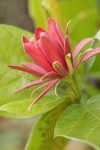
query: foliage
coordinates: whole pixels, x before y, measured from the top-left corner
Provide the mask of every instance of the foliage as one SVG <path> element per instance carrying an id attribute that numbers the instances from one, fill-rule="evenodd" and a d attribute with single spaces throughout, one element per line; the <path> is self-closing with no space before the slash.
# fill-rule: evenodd
<path id="1" fill-rule="evenodd" d="M 83 101 L 79 104 L 74 104 L 68 107 L 62 114 L 58 120 L 55 129 L 55 137 L 58 136 L 66 137 L 67 138 L 72 139 L 76 139 L 84 141 L 88 144 L 95 147 L 97 149 L 99 149 L 100 148 L 100 144 L 99 140 L 100 132 L 99 127 L 100 129 L 100 114 L 99 110 L 100 100 L 100 95 L 93 97 L 86 102 L 87 101 L 81 100 Z"/>
<path id="2" fill-rule="evenodd" d="M 92 82 L 87 84 L 87 78 L 91 79 L 90 77 L 94 78 L 99 77 L 100 80 L 100 69 L 98 64 L 100 63 L 100 55 L 89 60 L 84 63 L 75 74 L 80 81 L 79 83 L 84 96 L 80 101 L 79 105 L 76 103 L 76 99 L 72 99 L 71 96 L 70 89 L 68 89 L 67 95 L 63 96 L 55 96 L 52 90 L 37 103 L 33 106 L 30 112 L 28 110 L 28 106 L 39 93 L 40 91 L 36 92 L 31 98 L 31 93 L 34 88 L 27 89 L 15 94 L 16 91 L 22 86 L 36 79 L 36 77 L 23 72 L 12 70 L 6 66 L 12 64 L 18 65 L 25 61 L 30 61 L 24 53 L 21 41 L 21 37 L 24 35 L 29 38 L 33 36 L 31 33 L 13 26 L 4 25 L 0 25 L 0 39 L 1 43 L 0 48 L 0 107 L 0 116 L 15 119 L 24 119 L 32 117 L 38 115 L 42 114 L 35 128 L 33 128 L 27 144 L 25 150 L 44 150 L 44 148 L 50 150 L 62 150 L 69 140 L 75 139 L 76 140 L 82 141 L 94 147 L 95 148 L 100 149 L 100 141 L 99 143 L 100 135 L 100 108 L 99 110 L 100 102 L 100 95 L 96 95 L 100 93 L 100 90 L 95 87 Z M 84 0 L 69 1 L 51 0 L 29 0 L 28 3 L 29 11 L 30 15 L 33 19 L 36 27 L 38 26 L 45 27 L 45 22 L 48 17 L 53 17 L 58 20 L 58 22 L 64 32 L 64 30 L 67 22 L 71 19 L 73 21 L 70 25 L 70 33 L 72 45 L 73 50 L 78 41 L 88 36 L 94 36 L 98 29 L 97 28 L 98 16 L 95 1 L 91 0 L 86 1 L 84 6 Z M 96 38 L 100 39 L 100 31 L 96 34 Z M 63 85 L 60 90 L 63 94 Z M 92 47 L 94 47 L 96 43 L 92 43 Z M 55 136 L 55 139 L 52 138 Z M 100 41 L 99 44 L 100 47 Z"/>

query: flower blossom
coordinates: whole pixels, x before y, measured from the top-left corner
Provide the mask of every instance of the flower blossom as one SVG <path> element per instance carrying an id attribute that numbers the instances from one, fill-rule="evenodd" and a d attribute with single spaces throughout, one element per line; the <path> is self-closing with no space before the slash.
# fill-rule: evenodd
<path id="1" fill-rule="evenodd" d="M 72 52 L 69 36 L 68 31 L 68 23 L 67 26 L 66 31 L 66 35 L 65 39 L 57 23 L 53 18 L 49 18 L 47 22 L 47 31 L 41 28 L 37 28 L 35 31 L 35 35 L 36 41 L 35 43 L 33 38 L 29 40 L 25 37 L 23 37 L 23 43 L 24 51 L 33 62 L 34 63 L 26 62 L 22 63 L 22 65 L 20 66 L 9 66 L 10 68 L 20 70 L 39 77 L 39 79 L 27 84 L 27 85 L 18 90 L 19 91 L 20 91 L 35 85 L 41 84 L 38 88 L 33 91 L 34 93 L 37 89 L 41 88 L 45 87 L 45 88 L 40 94 L 33 102 L 30 106 L 30 108 L 35 103 L 55 85 L 57 85 L 61 79 L 71 76 L 73 73 L 73 72 L 79 65 L 80 64 L 96 54 L 100 53 L 100 47 L 99 47 L 95 49 L 90 48 L 83 52 L 81 58 L 76 57 L 81 53 L 83 47 L 89 42 L 93 40 L 95 38 L 87 38 L 81 41 L 76 47 L 73 53 Z"/>

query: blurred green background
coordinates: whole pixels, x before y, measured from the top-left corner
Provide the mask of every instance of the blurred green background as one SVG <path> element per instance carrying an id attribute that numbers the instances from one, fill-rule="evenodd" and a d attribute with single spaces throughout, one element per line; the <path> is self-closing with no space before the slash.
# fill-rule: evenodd
<path id="1" fill-rule="evenodd" d="M 70 25 L 70 34 L 73 47 L 74 48 L 77 43 L 81 40 L 86 37 L 94 36 L 96 33 L 100 28 L 100 0 L 50 0 L 52 1 L 44 0 L 0 0 L 0 24 L 7 24 L 17 26 L 21 28 L 25 29 L 33 33 L 36 26 L 40 26 L 45 27 L 45 21 L 47 17 L 52 16 L 56 19 L 58 20 L 58 22 L 64 32 L 64 30 L 66 25 L 69 20 L 73 20 L 72 21 Z M 1 117 L 0 120 L 0 150 L 23 150 L 26 142 L 27 141 L 30 130 L 35 121 L 34 119 L 25 120 L 21 121 L 6 119 Z M 99 56 L 96 62 L 95 61 L 96 67 L 92 69 L 92 73 L 95 71 L 99 72 L 99 65 L 97 65 L 100 59 L 99 60 Z"/>

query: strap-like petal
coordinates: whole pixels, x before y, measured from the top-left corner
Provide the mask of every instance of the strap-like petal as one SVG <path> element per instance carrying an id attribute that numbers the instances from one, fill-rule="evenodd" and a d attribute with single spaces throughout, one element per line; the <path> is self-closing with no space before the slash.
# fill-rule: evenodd
<path id="1" fill-rule="evenodd" d="M 63 35 L 57 23 L 54 19 L 50 18 L 49 18 L 47 23 L 48 27 L 48 31 L 56 40 L 58 42 L 63 49 L 64 47 L 64 40 Z"/>
<path id="2" fill-rule="evenodd" d="M 73 53 L 73 59 L 75 59 L 78 54 L 86 44 L 95 39 L 93 38 L 87 38 L 83 40 L 76 46 L 76 47 Z"/>
<path id="3" fill-rule="evenodd" d="M 30 44 L 24 44 L 24 48 L 26 53 L 35 63 L 49 71 L 53 70 L 52 69 L 52 68 L 46 58 L 42 53 L 41 51 L 37 49 L 34 45 Z"/>
<path id="4" fill-rule="evenodd" d="M 70 41 L 68 34 L 67 33 L 67 37 L 66 35 L 64 46 L 65 56 L 68 54 L 72 55 L 71 56 L 71 60 L 73 64 L 72 51 Z"/>
<path id="5" fill-rule="evenodd" d="M 82 61 L 83 62 L 92 57 L 99 53 L 100 53 L 100 47 L 99 47 L 95 49 L 86 54 L 83 58 Z"/>
<path id="6" fill-rule="evenodd" d="M 41 31 L 42 32 L 47 32 L 45 30 L 39 27 L 39 29 L 38 27 L 35 31 L 35 35 L 37 42 L 40 38 Z"/>
<path id="7" fill-rule="evenodd" d="M 48 73 L 48 71 L 41 67 L 35 64 L 29 63 L 30 62 L 25 62 L 21 64 L 33 70 L 41 75 L 43 75 L 47 73 Z"/>
<path id="8" fill-rule="evenodd" d="M 60 80 L 60 75 L 57 73 L 53 71 L 51 72 L 50 72 L 46 74 L 43 76 L 42 75 L 41 81 L 50 80 L 58 79 L 59 78 Z"/>
<path id="9" fill-rule="evenodd" d="M 50 82 L 46 82 L 48 83 L 43 84 L 40 86 L 36 88 L 32 91 L 31 96 L 31 98 L 33 94 L 40 89 L 50 84 Z"/>
<path id="10" fill-rule="evenodd" d="M 93 50 L 91 49 L 91 51 L 90 51 L 90 48 L 89 49 L 87 49 L 87 51 L 85 52 L 86 53 L 86 55 L 83 55 L 83 57 L 74 64 L 74 68 L 77 68 L 80 63 L 84 62 L 84 61 L 88 60 L 90 58 L 98 54 L 98 53 L 100 53 L 100 47 L 97 48 L 96 49 L 94 49 Z M 87 53 L 86 52 L 87 52 Z"/>
<path id="11" fill-rule="evenodd" d="M 40 73 L 39 71 L 34 69 L 28 68 L 21 66 L 16 66 L 12 65 L 14 66 L 10 65 L 7 67 L 11 67 L 10 68 L 18 70 L 29 73 L 30 74 L 35 75 L 40 77 L 44 75 L 41 71 Z"/>
<path id="12" fill-rule="evenodd" d="M 34 104 L 38 101 L 51 89 L 59 80 L 57 79 L 58 80 L 51 81 L 49 85 L 47 86 L 43 92 L 41 92 L 41 93 L 31 104 L 28 109 L 29 112 L 31 108 L 33 104 Z"/>
<path id="13" fill-rule="evenodd" d="M 65 53 L 65 57 L 69 52 L 71 55 L 71 46 L 69 36 L 67 35 L 65 39 L 64 47 Z"/>
<path id="14" fill-rule="evenodd" d="M 42 48 L 42 50 L 44 54 L 48 60 L 51 64 L 55 61 L 59 61 L 66 69 L 66 63 L 64 59 L 64 54 L 61 48 L 57 42 L 51 37 L 48 35 L 45 34 L 41 36 L 40 40 Z"/>
<path id="15" fill-rule="evenodd" d="M 28 43 L 33 44 L 35 47 L 36 45 L 34 42 L 34 38 L 33 37 L 29 40 L 24 36 L 23 35 L 22 40 L 23 44 Z"/>
<path id="16" fill-rule="evenodd" d="M 34 40 L 34 38 L 31 38 L 29 41 L 29 43 L 35 45 Z"/>
<path id="17" fill-rule="evenodd" d="M 24 35 L 22 38 L 23 43 L 29 43 L 29 41 Z"/>
<path id="18" fill-rule="evenodd" d="M 39 50 L 43 53 L 41 44 L 40 39 L 37 41 L 37 46 Z"/>
<path id="19" fill-rule="evenodd" d="M 16 92 L 16 93 L 23 90 L 28 88 L 32 86 L 38 85 L 39 84 L 43 82 L 39 80 L 35 80 L 37 81 L 34 81 L 30 83 L 29 83 L 25 86 L 24 86 L 17 91 Z"/>

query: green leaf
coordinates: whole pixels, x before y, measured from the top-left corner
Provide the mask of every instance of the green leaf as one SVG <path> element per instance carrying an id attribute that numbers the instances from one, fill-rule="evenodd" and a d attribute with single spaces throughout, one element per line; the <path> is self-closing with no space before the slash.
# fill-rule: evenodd
<path id="1" fill-rule="evenodd" d="M 45 24 L 46 18 L 45 13 L 42 6 L 42 0 L 28 0 L 28 6 L 29 10 L 28 8 L 29 12 L 29 13 L 33 20 L 37 28 L 38 25 L 39 26 L 45 28 Z"/>
<path id="2" fill-rule="evenodd" d="M 35 79 L 35 77 L 26 73 L 24 73 L 20 71 L 16 71 L 11 69 L 6 66 L 9 65 L 19 65 L 24 61 L 29 61 L 29 60 L 22 47 L 22 43 L 21 39 L 23 35 L 27 36 L 29 38 L 33 36 L 32 34 L 24 30 L 20 29 L 16 27 L 5 25 L 0 25 L 0 42 L 1 40 L 0 49 L 0 80 L 0 105 L 2 105 L 8 102 L 12 101 L 19 100 L 20 97 L 20 100 L 30 97 L 30 95 L 28 89 L 26 93 L 22 92 L 23 93 L 14 94 L 16 90 L 17 90 L 22 86 L 31 81 Z"/>
<path id="3" fill-rule="evenodd" d="M 52 109 L 56 107 L 56 106 L 60 104 L 65 100 L 68 98 L 60 98 L 56 96 L 51 95 L 45 96 L 43 98 L 42 97 L 40 101 L 33 105 L 29 113 L 28 109 L 29 105 L 30 105 L 35 98 L 36 98 L 37 94 L 31 99 L 28 99 L 19 101 L 11 102 L 1 106 L 0 109 L 2 111 L 3 111 L 14 114 L 19 115 L 21 115 L 22 117 L 22 115 L 27 117 L 28 116 L 33 116 L 41 114 L 47 112 Z"/>
<path id="4" fill-rule="evenodd" d="M 87 100 L 88 99 L 94 96 L 94 95 L 98 95 L 100 92 L 100 90 L 95 86 L 94 85 L 93 81 L 94 83 L 93 78 L 90 78 L 91 82 L 90 83 L 88 82 L 84 82 L 83 88 L 85 91 L 85 96 L 87 96 Z"/>
<path id="5" fill-rule="evenodd" d="M 21 39 L 23 35 L 28 36 L 26 37 L 31 38 L 33 35 L 30 33 L 24 30 L 20 29 L 16 27 L 5 25 L 0 25 L 0 42 L 1 40 L 0 49 L 0 86 L 0 105 L 13 101 L 22 100 L 27 98 L 30 97 L 30 89 L 28 89 L 25 93 L 24 91 L 20 93 L 16 94 L 15 95 L 15 91 L 19 89 L 22 86 L 36 78 L 31 75 L 27 75 L 29 74 L 18 71 L 13 70 L 7 67 L 8 64 L 14 65 L 18 65 L 24 61 L 29 61 L 28 57 L 27 56 L 24 52 L 22 46 L 22 41 Z M 5 117 L 18 119 L 25 118 L 25 116 L 13 115 L 15 114 L 4 112 L 5 111 L 0 111 L 0 116 L 5 116 Z"/>
<path id="6" fill-rule="evenodd" d="M 33 37 L 33 34 L 22 29 L 20 29 L 17 27 L 6 25 L 0 25 L 0 39 L 1 43 L 0 48 L 1 49 L 0 54 L 0 66 L 6 65 L 9 64 L 16 64 L 16 63 L 18 64 L 26 60 L 26 61 L 29 60 L 27 56 L 23 50 L 22 43 L 22 36 L 24 35 L 28 37 L 29 38 Z"/>
<path id="7" fill-rule="evenodd" d="M 58 22 L 58 23 L 63 31 L 65 32 L 64 20 L 62 18 L 61 10 L 59 6 L 59 4 L 57 0 L 42 0 L 42 5 L 45 11 L 47 12 L 45 13 L 49 15 L 46 17 L 51 17 L 55 18 Z"/>
<path id="8" fill-rule="evenodd" d="M 29 9 L 29 13 L 30 15 L 33 19 L 33 21 L 35 21 L 36 28 L 38 26 L 44 27 L 43 28 L 47 27 L 45 26 L 46 24 L 46 20 L 48 17 L 52 17 L 56 19 L 63 30 L 64 28 L 62 27 L 65 27 L 63 21 L 59 6 L 58 2 L 56 1 L 58 0 L 36 0 L 38 1 L 33 0 L 29 0 L 28 5 Z"/>
<path id="9" fill-rule="evenodd" d="M 1 67 L 2 68 L 2 72 L 0 74 L 0 79 L 1 77 L 0 84 L 0 105 L 3 105 L 4 104 L 12 101 L 23 100 L 27 98 L 30 98 L 31 93 L 31 89 L 27 89 L 26 91 L 18 92 L 20 93 L 15 93 L 17 90 L 32 80 L 30 77 L 32 77 L 32 76 L 25 73 L 19 72 L 21 71 L 16 71 L 6 67 L 5 68 Z M 35 79 L 33 76 L 33 80 Z M 16 63 L 15 63 L 16 65 L 18 64 Z"/>
<path id="10" fill-rule="evenodd" d="M 100 6 L 100 0 L 96 0 L 97 5 L 99 13 L 98 16 L 99 14 L 99 21 L 100 19 L 100 8 L 99 10 Z"/>
<path id="11" fill-rule="evenodd" d="M 95 38 L 98 38 L 96 39 L 100 40 L 100 30 L 99 30 L 96 35 Z"/>
<path id="12" fill-rule="evenodd" d="M 57 137 L 56 139 L 52 138 L 54 137 L 54 128 L 57 120 L 60 114 L 67 105 L 67 103 L 64 103 L 62 104 L 51 111 L 43 115 L 40 119 L 36 125 L 35 129 L 34 126 L 31 133 L 27 144 L 25 150 L 45 150 L 43 149 L 48 150 L 63 150 L 65 146 L 66 145 L 68 140 L 65 139 L 61 137 Z"/>
<path id="13" fill-rule="evenodd" d="M 68 107 L 69 108 L 65 110 L 60 117 L 57 122 L 55 130 L 55 137 L 57 136 L 61 136 L 70 139 L 74 139 L 79 140 L 85 142 L 90 145 L 94 147 L 95 148 L 100 149 L 100 107 L 100 95 L 96 95 L 98 96 L 93 97 L 87 101 L 86 100 L 84 101 L 80 104 L 75 104 Z"/>
<path id="14" fill-rule="evenodd" d="M 0 111 L 0 116 L 2 116 L 6 118 L 15 119 L 13 120 L 18 119 L 19 120 L 31 118 L 28 116 L 24 116 L 18 115 L 11 113 L 3 111 Z"/>
<path id="15" fill-rule="evenodd" d="M 95 1 L 94 0 L 90 0 L 86 1 L 85 5 L 84 2 L 84 0 L 59 0 L 59 5 L 61 10 L 62 18 L 63 22 L 64 20 L 64 28 L 65 28 L 67 23 L 68 23 L 69 20 L 71 20 L 71 22 L 69 26 L 69 32 L 72 45 L 71 45 L 72 47 L 73 52 L 74 50 L 74 49 L 79 42 L 83 39 L 87 37 L 93 37 L 97 31 L 98 29 L 97 24 L 99 24 L 99 18 L 97 10 Z"/>

